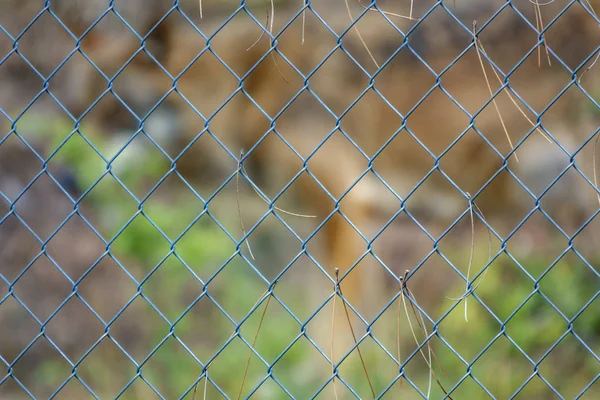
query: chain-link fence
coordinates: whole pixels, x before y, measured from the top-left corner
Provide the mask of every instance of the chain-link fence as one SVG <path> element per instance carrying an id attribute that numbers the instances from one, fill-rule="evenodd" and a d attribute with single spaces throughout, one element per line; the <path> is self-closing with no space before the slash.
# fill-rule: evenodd
<path id="1" fill-rule="evenodd" d="M 597 0 L 376 1 L 332 0 L 227 1 L 223 0 L 5 0 L 0 8 L 0 399 L 306 398 L 593 399 L 600 396 L 600 255 L 598 248 L 600 197 L 597 182 L 596 152 L 600 118 L 598 69 L 600 26 Z"/>

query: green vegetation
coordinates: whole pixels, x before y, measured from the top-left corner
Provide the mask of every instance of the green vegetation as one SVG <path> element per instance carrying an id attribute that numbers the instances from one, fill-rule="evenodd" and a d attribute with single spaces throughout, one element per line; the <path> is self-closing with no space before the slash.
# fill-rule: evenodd
<path id="1" fill-rule="evenodd" d="M 141 208 L 111 175 L 106 175 L 107 165 L 77 132 L 63 145 L 50 162 L 65 162 L 73 168 L 83 189 L 90 190 L 82 204 L 91 204 L 95 213 L 94 224 L 112 244 L 111 251 L 125 266 L 136 265 L 140 271 L 132 273 L 139 282 L 145 299 L 137 298 L 145 311 L 137 322 L 148 334 L 141 337 L 138 349 L 146 349 L 134 358 L 143 364 L 140 378 L 122 395 L 124 399 L 154 398 L 149 383 L 166 398 L 178 398 L 191 388 L 203 371 L 195 357 L 205 364 L 235 333 L 235 324 L 244 318 L 267 288 L 267 284 L 238 256 L 219 272 L 220 267 L 235 251 L 235 245 L 207 215 L 195 220 L 205 207 L 201 200 L 174 184 L 156 200 L 151 195 Z M 444 341 L 435 336 L 431 342 L 443 371 L 433 362 L 436 374 L 447 391 L 461 382 L 451 395 L 456 399 L 487 398 L 476 380 L 498 398 L 507 398 L 525 384 L 520 398 L 537 399 L 553 398 L 550 389 L 536 376 L 526 385 L 535 368 L 566 398 L 574 398 L 600 371 L 600 364 L 578 339 L 598 354 L 600 349 L 600 315 L 597 301 L 580 313 L 581 308 L 598 292 L 598 279 L 584 263 L 575 257 L 565 257 L 546 275 L 547 264 L 534 258 L 521 264 L 536 279 L 543 275 L 538 285 L 506 257 L 500 257 L 491 266 L 476 294 L 500 321 L 474 298 L 469 297 L 469 323 L 465 322 L 463 303 L 458 304 L 439 324 L 438 331 Z M 255 348 L 267 363 L 273 363 L 272 376 L 295 398 L 308 398 L 320 389 L 332 368 L 308 340 L 300 335 L 303 327 L 273 298 L 265 314 Z M 98 348 L 100 355 L 79 367 L 85 381 L 101 398 L 118 394 L 136 372 L 136 368 L 116 346 Z M 127 151 L 116 158 L 111 170 L 141 200 L 170 168 L 166 158 L 154 157 L 151 147 L 137 148 L 133 158 L 127 159 Z M 250 349 L 238 338 L 234 338 L 213 361 L 208 376 L 231 398 L 237 397 Z M 378 393 L 387 388 L 397 374 L 397 365 L 373 340 L 367 339 L 361 348 L 373 386 Z M 395 302 L 374 326 L 375 334 L 395 358 L 397 334 L 397 306 Z M 370 389 L 355 351 L 340 368 L 343 377 L 361 397 L 370 398 Z M 57 372 L 55 359 L 47 358 L 34 373 L 38 384 L 56 388 L 66 377 Z M 406 373 L 423 394 L 427 392 L 429 372 L 419 353 L 406 365 Z M 267 376 L 268 367 L 253 354 L 243 392 L 244 397 Z M 253 342 L 266 304 L 264 300 L 241 327 L 240 332 L 248 343 Z M 86 126 L 80 130 L 108 160 L 116 154 L 108 139 Z M 301 322 L 314 311 L 301 294 L 285 296 L 285 305 L 302 317 Z M 275 381 L 269 378 L 254 395 L 256 399 L 281 399 L 287 396 Z M 67 123 L 56 121 L 49 125 L 52 132 L 50 148 L 57 148 L 73 128 Z M 410 384 L 395 382 L 384 398 L 420 398 Z M 408 356 L 416 347 L 404 314 L 401 321 L 402 358 Z M 307 332 L 316 329 L 316 324 L 329 325 L 331 304 L 307 328 Z M 487 248 L 477 250 L 474 265 L 485 265 Z M 275 287 L 275 295 L 282 296 L 292 287 L 288 281 Z M 456 303 L 447 299 L 438 305 L 441 316 Z M 338 380 L 335 386 L 340 398 L 352 398 Z M 207 399 L 221 398 L 215 387 L 208 384 Z M 433 381 L 431 398 L 442 398 L 443 392 Z M 318 398 L 335 398 L 330 384 Z M 584 398 L 596 398 L 600 391 L 597 383 Z M 203 399 L 204 383 L 200 380 L 195 398 Z M 81 395 L 85 390 L 75 383 L 66 387 Z M 412 314 L 412 324 L 419 339 L 423 337 Z M 468 255 L 469 247 L 456 249 L 457 254 Z M 234 319 L 234 323 L 219 309 L 215 301 Z M 577 336 L 564 334 L 570 327 Z M 460 285 L 451 293 L 458 293 L 465 288 Z M 552 301 L 564 317 L 545 300 Z M 344 313 L 339 302 L 335 312 Z M 454 348 L 463 361 L 443 341 Z"/>

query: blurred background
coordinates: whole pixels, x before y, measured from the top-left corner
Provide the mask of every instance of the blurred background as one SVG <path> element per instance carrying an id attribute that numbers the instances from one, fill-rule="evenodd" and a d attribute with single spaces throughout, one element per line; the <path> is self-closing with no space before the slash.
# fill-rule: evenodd
<path id="1" fill-rule="evenodd" d="M 436 354 L 432 365 L 438 381 L 453 398 L 509 398 L 516 392 L 529 399 L 596 398 L 600 393 L 600 294 L 595 147 L 599 126 L 598 67 L 593 65 L 600 41 L 596 1 L 558 1 L 536 6 L 535 1 L 382 1 L 366 12 L 367 2 L 312 1 L 302 14 L 303 1 L 198 0 L 64 0 L 60 1 L 2 0 L 0 8 L 0 399 L 45 398 L 241 398 L 370 398 L 444 398 L 444 390 L 430 376 L 425 338 Z M 400 280 L 408 269 L 410 298 L 423 311 L 422 317 L 401 301 Z M 351 307 L 334 298 L 335 268 L 340 268 L 341 288 Z M 468 323 L 463 297 L 467 275 L 478 290 L 468 298 Z M 340 375 L 332 383 L 331 348 Z M 473 20 L 478 30 L 479 57 L 473 44 Z M 361 344 L 357 352 L 348 320 Z M 266 31 L 277 37 L 276 52 Z M 274 281 L 273 297 L 264 297 Z M 406 379 L 399 379 L 399 359 Z M 499 90 L 508 81 L 512 92 Z M 202 372 L 208 362 L 208 384 Z"/>

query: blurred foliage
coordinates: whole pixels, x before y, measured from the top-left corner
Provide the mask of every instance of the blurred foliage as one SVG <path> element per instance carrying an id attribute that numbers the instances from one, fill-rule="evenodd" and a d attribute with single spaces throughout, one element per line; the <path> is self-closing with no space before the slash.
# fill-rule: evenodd
<path id="1" fill-rule="evenodd" d="M 166 158 L 151 156 L 147 145 L 120 152 L 117 142 L 85 125 L 74 133 L 72 124 L 61 120 L 43 121 L 44 139 L 50 149 L 58 149 L 49 160 L 68 164 L 95 210 L 94 224 L 107 224 L 112 235 L 118 234 L 111 246 L 120 259 L 142 266 L 141 293 L 160 311 L 163 322 L 152 326 L 148 346 L 155 349 L 140 370 L 148 384 L 132 385 L 121 398 L 154 398 L 150 384 L 166 398 L 178 398 L 191 388 L 203 371 L 196 358 L 205 363 L 235 332 L 235 327 L 268 288 L 240 258 L 232 259 L 223 271 L 236 271 L 219 280 L 221 263 L 235 253 L 235 244 L 214 224 L 194 222 L 205 206 L 187 190 L 170 194 L 162 201 L 145 203 L 141 208 L 122 187 L 146 194 L 171 168 Z M 600 314 L 597 301 L 580 311 L 598 292 L 598 279 L 589 266 L 574 257 L 562 259 L 551 268 L 533 256 L 522 265 L 533 279 L 506 258 L 500 258 L 491 265 L 476 293 L 481 302 L 469 296 L 469 321 L 465 323 L 463 302 L 444 301 L 439 306 L 440 316 L 456 305 L 439 323 L 437 329 L 443 340 L 435 336 L 431 341 L 443 371 L 433 362 L 436 373 L 446 390 L 453 389 L 452 398 L 486 398 L 481 384 L 497 398 L 507 398 L 522 387 L 522 398 L 544 399 L 553 397 L 548 386 L 532 374 L 537 370 L 565 397 L 575 397 L 600 371 L 598 360 L 585 347 L 597 352 L 600 347 Z M 266 363 L 276 362 L 272 368 L 273 377 L 297 398 L 308 398 L 322 387 L 331 369 L 313 346 L 301 334 L 303 329 L 276 300 L 271 299 L 255 346 Z M 234 338 L 209 367 L 209 377 L 231 397 L 237 395 L 250 350 L 239 338 Z M 361 346 L 373 385 L 378 392 L 387 389 L 399 370 L 389 356 L 371 341 Z M 344 371 L 344 379 L 362 396 L 369 396 L 370 391 L 359 360 L 351 357 L 345 362 L 352 366 Z M 420 354 L 416 353 L 406 366 L 408 377 L 426 394 L 429 375 Z M 266 376 L 268 368 L 256 356 L 252 356 L 244 391 L 245 396 Z M 114 376 L 121 372 L 108 355 L 101 364 L 95 364 L 91 374 L 102 382 L 122 382 Z M 240 332 L 249 343 L 253 340 L 267 300 L 241 325 Z M 52 362 L 41 362 L 34 373 L 39 383 L 60 382 Z M 268 379 L 257 392 L 256 398 L 278 399 L 288 397 L 277 384 Z M 385 397 L 421 398 L 409 383 L 395 383 Z M 413 352 L 415 344 L 404 317 L 402 339 L 405 357 Z M 307 301 L 298 295 L 286 299 L 287 305 L 310 316 Z M 397 334 L 397 319 L 385 320 L 385 332 L 393 341 Z M 39 121 L 25 120 L 19 130 L 40 131 Z M 478 249 L 474 265 L 485 265 L 488 255 Z M 444 395 L 434 381 L 430 398 L 440 398 Z M 207 398 L 221 398 L 214 386 L 208 385 Z M 351 398 L 339 380 L 336 385 L 341 398 Z M 203 398 L 204 380 L 200 380 L 195 398 Z M 600 396 L 600 390 L 593 386 L 586 398 Z M 234 323 L 213 303 L 214 298 L 230 315 Z M 117 393 L 123 388 L 102 386 L 107 392 Z M 319 397 L 332 398 L 331 385 Z M 417 322 L 411 314 L 412 324 L 422 341 Z M 457 254 L 468 254 L 468 246 L 456 249 Z M 99 190 L 93 190 L 100 180 L 107 183 Z M 423 365 L 413 370 L 409 367 L 417 361 Z M 274 293 L 285 291 L 285 286 L 277 286 Z M 455 287 L 450 291 L 459 292 L 465 287 Z M 547 302 L 551 300 L 564 316 Z M 113 178 L 108 172 L 114 173 L 122 183 Z M 95 389 L 100 384 L 87 382 Z"/>

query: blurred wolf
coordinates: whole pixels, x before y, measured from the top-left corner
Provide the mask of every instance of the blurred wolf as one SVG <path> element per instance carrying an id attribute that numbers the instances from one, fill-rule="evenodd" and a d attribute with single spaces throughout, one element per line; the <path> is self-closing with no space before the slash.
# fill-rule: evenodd
<path id="1" fill-rule="evenodd" d="M 425 17 L 409 35 L 403 36 L 416 22 L 398 21 L 392 16 L 369 11 L 357 25 L 362 40 L 340 11 L 329 18 L 320 14 L 329 25 L 328 29 L 308 11 L 304 24 L 300 15 L 277 37 L 276 50 L 270 54 L 271 42 L 254 21 L 239 15 L 218 31 L 216 23 L 205 28 L 208 41 L 192 25 L 161 22 L 145 42 L 147 48 L 161 48 L 153 59 L 141 53 L 129 61 L 141 45 L 137 40 L 94 38 L 84 50 L 102 69 L 113 71 L 130 62 L 110 84 L 115 93 L 136 97 L 129 106 L 144 115 L 163 98 L 174 111 L 180 134 L 173 134 L 170 141 L 179 151 L 197 140 L 214 145 L 190 147 L 177 162 L 177 168 L 192 175 L 207 170 L 220 182 L 236 170 L 240 149 L 248 152 L 246 163 L 266 192 L 275 194 L 297 175 L 296 192 L 322 219 L 331 217 L 325 227 L 327 265 L 346 271 L 371 249 L 356 231 L 365 232 L 378 215 L 385 221 L 405 211 L 418 221 L 433 221 L 446 230 L 459 216 L 468 214 L 471 197 L 495 229 L 503 222 L 511 229 L 538 205 L 551 216 L 570 208 L 569 220 L 578 225 L 598 207 L 594 189 L 572 167 L 546 194 L 546 190 L 572 162 L 591 179 L 591 145 L 573 155 L 595 132 L 598 126 L 597 114 L 589 111 L 597 74 L 592 67 L 577 85 L 600 41 L 598 22 L 586 3 L 570 5 L 547 31 L 539 53 L 533 5 L 524 1 L 519 14 L 500 15 L 486 25 L 490 14 L 481 10 L 475 46 L 471 29 L 473 8 L 451 9 L 465 25 L 461 26 L 444 10 Z M 89 104 L 108 87 L 105 79 L 87 79 L 80 104 Z M 345 277 L 349 297 L 358 298 L 364 281 L 359 270 Z M 547 22 L 564 10 L 565 4 L 544 8 Z M 297 13 L 278 12 L 279 25 L 289 22 Z M 97 113 L 99 119 L 109 119 L 114 109 L 108 108 L 105 114 Z M 215 151 L 217 138 L 229 151 Z M 340 42 L 329 29 L 343 35 Z M 500 92 L 492 103 L 490 93 Z M 498 90 L 507 81 L 508 90 Z"/>

